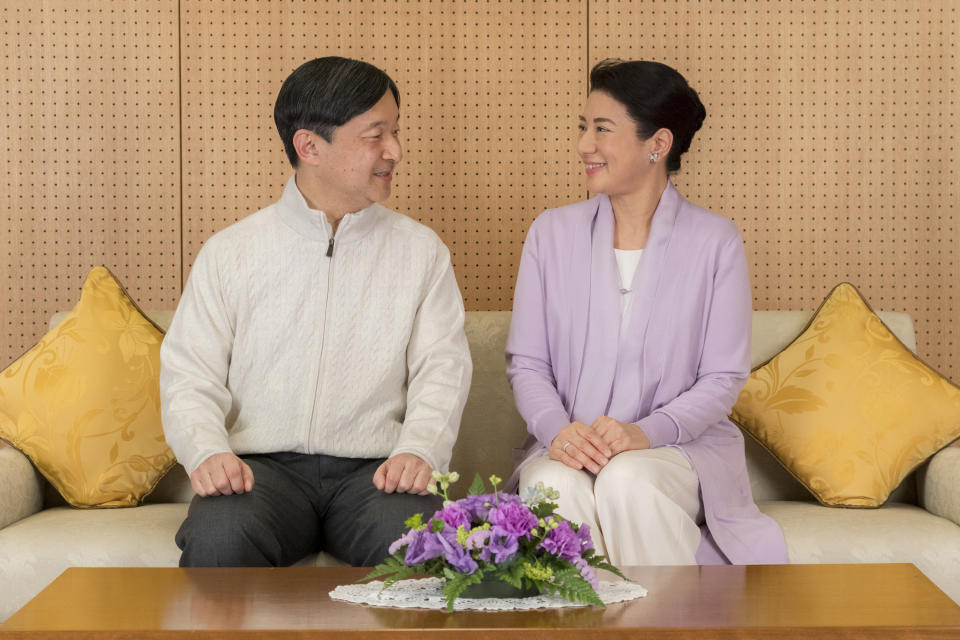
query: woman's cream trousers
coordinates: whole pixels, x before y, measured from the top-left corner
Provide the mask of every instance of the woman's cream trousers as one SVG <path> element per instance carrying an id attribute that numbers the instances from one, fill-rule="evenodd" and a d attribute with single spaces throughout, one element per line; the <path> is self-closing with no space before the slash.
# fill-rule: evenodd
<path id="1" fill-rule="evenodd" d="M 545 455 L 526 464 L 520 474 L 520 494 L 528 487 L 540 482 L 559 491 L 558 514 L 573 522 L 589 525 L 597 553 L 605 555 L 613 565 L 696 565 L 695 556 L 701 536 L 698 524 L 704 522 L 698 478 L 683 454 L 677 448 L 661 447 L 654 449 L 626 451 L 614 456 L 596 476 L 587 471 L 573 469 Z"/>

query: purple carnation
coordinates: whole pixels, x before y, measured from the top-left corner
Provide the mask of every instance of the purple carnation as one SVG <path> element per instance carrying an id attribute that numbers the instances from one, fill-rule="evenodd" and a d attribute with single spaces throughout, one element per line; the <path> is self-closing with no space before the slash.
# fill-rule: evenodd
<path id="1" fill-rule="evenodd" d="M 580 524 L 576 532 L 578 538 L 579 538 L 581 546 L 581 553 L 585 552 L 591 549 L 594 549 L 594 545 L 590 533 L 590 527 L 586 524 Z"/>
<path id="2" fill-rule="evenodd" d="M 490 510 L 499 506 L 510 503 L 522 504 L 522 500 L 519 495 L 500 492 L 496 494 L 482 494 L 470 495 L 456 502 L 469 512 L 474 522 L 482 522 L 487 520 Z"/>
<path id="3" fill-rule="evenodd" d="M 471 513 L 458 502 L 453 502 L 435 513 L 432 519 L 440 519 L 448 526 L 456 531 L 459 526 L 463 526 L 469 529 L 471 521 Z"/>
<path id="4" fill-rule="evenodd" d="M 573 530 L 569 522 L 562 520 L 556 528 L 550 530 L 539 546 L 546 551 L 564 559 L 571 561 L 580 557 L 581 551 L 581 540 Z"/>
<path id="5" fill-rule="evenodd" d="M 511 502 L 502 503 L 497 507 L 490 510 L 489 515 L 489 520 L 493 526 L 494 535 L 504 535 L 530 538 L 532 529 L 536 528 L 538 523 L 536 516 L 523 504 L 511 501 Z"/>

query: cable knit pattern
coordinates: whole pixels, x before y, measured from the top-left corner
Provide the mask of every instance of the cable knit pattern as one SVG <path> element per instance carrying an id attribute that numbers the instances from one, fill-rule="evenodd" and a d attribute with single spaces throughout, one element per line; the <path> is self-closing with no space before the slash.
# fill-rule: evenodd
<path id="1" fill-rule="evenodd" d="M 308 208 L 292 177 L 280 201 L 215 234 L 199 252 L 162 350 L 161 392 L 165 438 L 189 473 L 209 456 L 221 452 L 250 453 L 288 451 L 370 459 L 411 452 L 439 470 L 448 467 L 471 377 L 471 363 L 464 330 L 464 311 L 447 250 L 433 230 L 377 204 L 343 218 L 335 235 L 332 256 L 327 256 L 331 231 L 324 214 Z"/>

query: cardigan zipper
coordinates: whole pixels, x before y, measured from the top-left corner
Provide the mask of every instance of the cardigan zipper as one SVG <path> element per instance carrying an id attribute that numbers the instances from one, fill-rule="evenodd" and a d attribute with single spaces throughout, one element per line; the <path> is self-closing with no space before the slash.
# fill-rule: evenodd
<path id="1" fill-rule="evenodd" d="M 334 235 L 330 236 L 326 257 L 330 258 L 328 266 L 327 283 L 323 316 L 320 350 L 318 358 L 317 374 L 313 404 L 310 420 L 308 424 L 308 430 L 306 444 L 307 452 L 316 453 L 313 447 L 313 436 L 315 429 L 315 423 L 322 389 L 321 382 L 323 378 L 326 337 L 332 300 L 331 291 L 333 283 L 334 267 Z"/>

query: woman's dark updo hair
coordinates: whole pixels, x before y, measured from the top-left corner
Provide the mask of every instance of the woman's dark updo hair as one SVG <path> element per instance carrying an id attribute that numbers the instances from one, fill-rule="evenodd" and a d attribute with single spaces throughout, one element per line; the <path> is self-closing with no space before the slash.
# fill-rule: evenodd
<path id="1" fill-rule="evenodd" d="M 606 59 L 595 65 L 590 74 L 590 92 L 599 91 L 606 93 L 625 106 L 630 116 L 636 123 L 639 136 L 645 141 L 661 128 L 669 129 L 673 135 L 673 144 L 666 160 L 667 173 L 675 173 L 681 166 L 680 156 L 688 150 L 694 135 L 700 128 L 706 115 L 705 109 L 697 94 L 680 73 L 665 64 L 649 61 L 624 61 L 617 59 Z"/>

